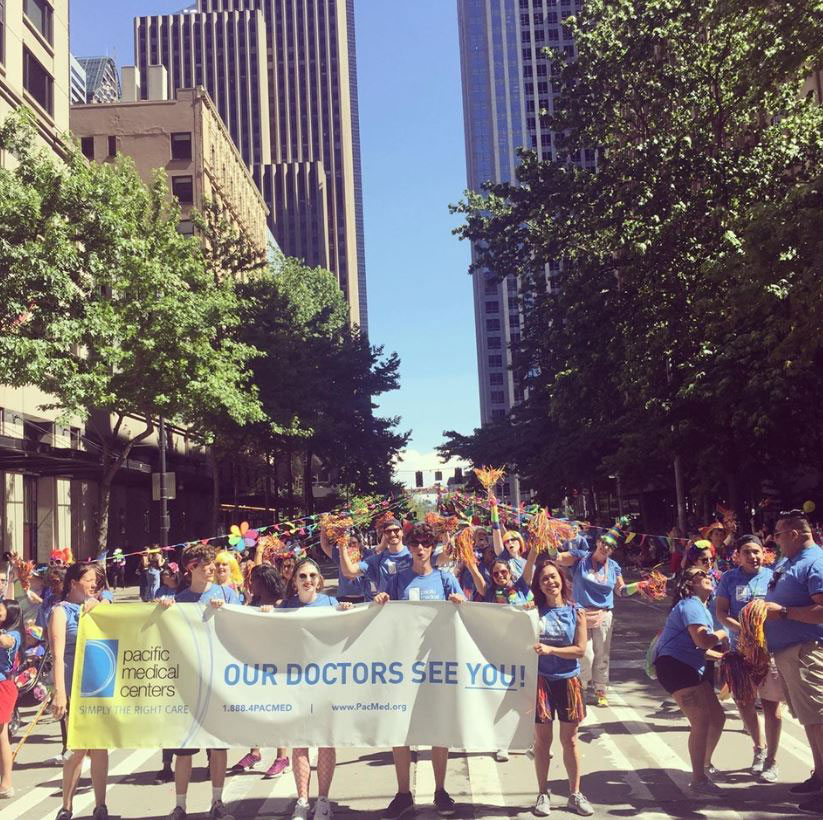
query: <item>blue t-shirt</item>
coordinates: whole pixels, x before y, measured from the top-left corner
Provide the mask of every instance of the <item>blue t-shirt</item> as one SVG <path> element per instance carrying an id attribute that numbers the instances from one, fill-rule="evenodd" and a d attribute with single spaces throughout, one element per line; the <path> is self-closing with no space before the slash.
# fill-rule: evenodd
<path id="1" fill-rule="evenodd" d="M 313 601 L 308 603 L 301 602 L 298 596 L 292 596 L 284 600 L 281 604 L 281 608 L 290 609 L 295 609 L 305 607 L 319 607 L 328 606 L 337 608 L 339 602 L 336 598 L 323 593 L 318 593 Z"/>
<path id="2" fill-rule="evenodd" d="M 623 577 L 620 565 L 611 558 L 607 558 L 606 562 L 598 567 L 593 564 L 593 552 L 571 549 L 568 554 L 574 557 L 575 563 L 573 570 L 573 593 L 574 599 L 578 606 L 605 609 L 614 609 L 614 598 L 613 594 L 618 578 Z"/>
<path id="3" fill-rule="evenodd" d="M 108 588 L 104 588 L 98 592 L 98 598 L 101 602 L 103 601 L 107 601 L 110 603 L 114 603 L 114 596 L 112 590 Z"/>
<path id="4" fill-rule="evenodd" d="M 511 593 L 507 594 L 503 588 L 496 587 L 493 582 L 487 582 L 486 592 L 482 600 L 489 603 L 495 603 L 509 605 L 521 605 L 527 603 L 533 597 L 530 589 L 524 578 L 520 577 L 512 585 Z"/>
<path id="5" fill-rule="evenodd" d="M 469 600 L 485 600 L 479 596 L 473 576 L 468 568 L 464 568 L 459 575 L 458 581 L 465 597 Z M 478 563 L 477 570 L 483 578 L 487 586 L 492 583 L 490 573 L 486 566 Z"/>
<path id="6" fill-rule="evenodd" d="M 553 608 L 543 607 L 539 608 L 539 643 L 557 647 L 573 646 L 574 642 L 577 624 L 577 609 L 572 604 Z M 538 671 L 540 675 L 552 680 L 568 679 L 577 676 L 580 671 L 579 658 L 562 658 L 555 655 L 540 655 L 538 661 Z"/>
<path id="7" fill-rule="evenodd" d="M 409 566 L 392 575 L 387 576 L 382 590 L 387 592 L 392 600 L 442 600 L 447 600 L 449 595 L 454 594 L 462 595 L 462 591 L 455 577 L 451 572 L 435 569 L 427 575 L 419 575 Z"/>
<path id="8" fill-rule="evenodd" d="M 815 545 L 803 550 L 791 559 L 783 558 L 774 568 L 773 582 L 777 579 L 773 588 L 767 591 L 765 600 L 789 607 L 803 607 L 813 605 L 812 595 L 823 593 L 823 549 L 819 546 Z M 814 625 L 786 619 L 769 619 L 764 623 L 768 649 L 773 652 L 795 645 L 823 639 L 823 624 Z"/>
<path id="9" fill-rule="evenodd" d="M 241 604 L 240 598 L 237 592 L 229 586 L 222 586 L 217 584 L 213 584 L 202 593 L 194 593 L 190 587 L 173 593 L 175 601 L 179 603 L 194 603 L 207 604 L 213 599 L 221 599 L 228 604 Z"/>
<path id="10" fill-rule="evenodd" d="M 178 590 L 178 587 L 172 588 L 165 585 L 161 585 L 158 589 L 155 595 L 155 600 L 162 598 L 171 597 L 175 597 Z"/>
<path id="11" fill-rule="evenodd" d="M 0 647 L 0 680 L 8 680 L 14 666 L 15 657 L 20 647 L 21 641 L 21 636 L 19 632 L 15 630 L 11 630 L 6 633 L 7 636 L 13 639 L 14 643 L 12 647 L 6 648 Z"/>
<path id="12" fill-rule="evenodd" d="M 373 597 L 368 594 L 367 590 L 370 590 L 370 584 L 365 575 L 352 579 L 346 577 L 343 572 L 339 548 L 335 543 L 332 547 L 332 558 L 337 564 L 339 568 L 339 576 L 337 594 L 342 597 L 361 596 L 368 598 Z"/>
<path id="13" fill-rule="evenodd" d="M 709 631 L 713 631 L 713 619 L 706 605 L 698 597 L 690 596 L 679 601 L 670 611 L 655 649 L 655 657 L 670 656 L 694 668 L 701 676 L 705 668 L 704 650 L 696 647 L 689 631 L 689 625 L 704 625 Z"/>
<path id="14" fill-rule="evenodd" d="M 764 599 L 766 596 L 768 584 L 773 575 L 773 571 L 769 568 L 761 566 L 757 573 L 748 573 L 741 566 L 731 569 L 722 575 L 716 590 L 716 597 L 728 598 L 729 604 L 728 610 L 730 617 L 737 619 L 740 612 L 750 601 L 757 598 Z M 735 647 L 737 642 L 737 631 L 728 629 L 731 649 Z"/>
<path id="15" fill-rule="evenodd" d="M 62 608 L 66 616 L 66 627 L 64 655 L 65 684 L 67 697 L 71 698 L 72 681 L 75 658 L 77 637 L 80 615 L 84 605 L 67 601 L 63 601 L 55 606 L 52 610 L 52 615 L 58 607 Z"/>
<path id="16" fill-rule="evenodd" d="M 60 594 L 53 592 L 51 588 L 44 589 L 41 604 L 38 606 L 35 618 L 36 625 L 46 629 L 49 621 L 52 609 L 60 600 Z"/>
<path id="17" fill-rule="evenodd" d="M 411 566 L 412 558 L 408 549 L 404 546 L 398 553 L 390 553 L 386 548 L 381 552 L 370 555 L 361 561 L 358 566 L 366 579 L 376 589 L 382 589 L 383 579 L 401 570 Z"/>
<path id="18" fill-rule="evenodd" d="M 522 575 L 527 561 L 525 558 L 518 556 L 512 556 L 508 551 L 504 549 L 497 558 L 497 560 L 502 560 L 507 562 L 511 573 L 512 579 L 515 580 L 519 579 Z"/>
<path id="19" fill-rule="evenodd" d="M 150 566 L 145 569 L 145 600 L 150 601 L 155 597 L 155 593 L 160 584 L 160 569 L 154 566 Z"/>

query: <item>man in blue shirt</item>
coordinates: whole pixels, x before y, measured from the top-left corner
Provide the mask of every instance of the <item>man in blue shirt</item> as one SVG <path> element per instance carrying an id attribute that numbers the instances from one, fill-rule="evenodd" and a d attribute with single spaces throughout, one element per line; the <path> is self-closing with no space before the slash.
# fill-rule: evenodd
<path id="1" fill-rule="evenodd" d="M 767 614 L 765 629 L 768 648 L 773 653 L 791 710 L 804 727 L 811 747 L 815 768 L 810 779 L 791 788 L 794 794 L 812 794 L 811 799 L 799 804 L 800 811 L 823 814 L 823 550 L 814 541 L 809 521 L 801 510 L 781 514 L 776 524 L 774 535 L 783 557 L 774 569 L 774 574 L 766 594 Z"/>
<path id="2" fill-rule="evenodd" d="M 240 604 L 240 597 L 234 589 L 214 583 L 215 571 L 215 549 L 208 545 L 197 543 L 183 550 L 181 564 L 190 575 L 191 581 L 189 587 L 177 592 L 173 598 L 167 597 L 159 599 L 160 605 L 166 607 L 183 604 L 207 604 L 215 608 L 228 604 Z M 175 749 L 176 760 L 175 769 L 176 804 L 168 820 L 187 820 L 186 806 L 187 792 L 192 772 L 192 758 L 198 749 Z M 222 801 L 222 794 L 227 764 L 227 749 L 210 749 L 209 754 L 209 764 L 212 787 L 212 804 L 209 817 L 233 820 L 233 816 L 228 811 Z"/>
<path id="3" fill-rule="evenodd" d="M 401 524 L 396 518 L 390 518 L 382 523 L 380 532 L 381 540 L 375 552 L 356 564 L 352 560 L 347 550 L 340 551 L 339 555 L 341 572 L 346 578 L 353 579 L 363 577 L 368 584 L 377 590 L 382 589 L 388 578 L 410 566 L 412 562 L 412 556 L 403 543 L 403 532 Z"/>
<path id="4" fill-rule="evenodd" d="M 757 535 L 748 534 L 740 537 L 735 543 L 740 565 L 725 572 L 721 577 L 716 590 L 716 617 L 728 631 L 731 648 L 735 648 L 740 627 L 739 616 L 742 609 L 755 599 L 765 599 L 773 573 L 771 569 L 763 565 L 764 549 L 761 539 Z M 750 771 L 763 782 L 776 782 L 778 776 L 776 757 L 782 725 L 780 706 L 783 696 L 779 676 L 775 667 L 771 663 L 768 675 L 758 689 L 765 720 L 765 745 L 754 700 L 747 703 L 737 702 L 738 709 L 744 724 L 754 744 L 754 758 Z"/>

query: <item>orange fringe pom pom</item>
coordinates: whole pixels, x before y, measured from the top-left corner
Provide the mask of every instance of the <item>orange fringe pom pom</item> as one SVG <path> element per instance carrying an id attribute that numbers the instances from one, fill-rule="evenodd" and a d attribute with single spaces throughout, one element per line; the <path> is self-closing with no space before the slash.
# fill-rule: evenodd
<path id="1" fill-rule="evenodd" d="M 505 475 L 505 470 L 501 468 L 496 468 L 485 466 L 481 468 L 475 468 L 474 472 L 480 482 L 487 491 L 501 480 Z"/>

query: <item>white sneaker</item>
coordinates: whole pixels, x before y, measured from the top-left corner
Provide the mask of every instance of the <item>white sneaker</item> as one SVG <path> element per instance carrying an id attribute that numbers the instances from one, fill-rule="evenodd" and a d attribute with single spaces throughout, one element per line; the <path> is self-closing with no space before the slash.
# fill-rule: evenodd
<path id="1" fill-rule="evenodd" d="M 327 797 L 318 797 L 314 809 L 313 820 L 331 820 L 333 814 Z"/>
<path id="2" fill-rule="evenodd" d="M 508 750 L 502 749 L 498 749 L 495 754 L 495 760 L 498 762 L 505 762 L 509 761 L 509 754 Z"/>
<path id="3" fill-rule="evenodd" d="M 758 778 L 760 782 L 771 783 L 776 783 L 779 774 L 776 762 L 772 761 L 773 762 L 766 762 L 763 769 Z"/>
<path id="4" fill-rule="evenodd" d="M 70 758 L 72 753 L 67 750 L 66 752 L 62 752 L 50 758 L 49 758 L 48 762 L 52 764 L 61 766 Z"/>
<path id="5" fill-rule="evenodd" d="M 525 754 L 528 759 L 533 760 L 534 760 L 535 757 L 534 750 L 533 746 L 532 746 L 527 749 L 526 748 Z"/>
<path id="6" fill-rule="evenodd" d="M 592 816 L 594 813 L 594 809 L 586 797 L 581 792 L 577 792 L 571 794 L 568 800 L 567 808 L 582 816 Z"/>
<path id="7" fill-rule="evenodd" d="M 764 769 L 764 765 L 767 757 L 767 750 L 764 748 L 756 748 L 754 754 L 753 761 L 750 770 L 752 774 L 758 775 L 762 773 Z"/>
<path id="8" fill-rule="evenodd" d="M 308 820 L 309 809 L 309 805 L 308 801 L 298 799 L 295 804 L 292 816 L 292 820 Z"/>
<path id="9" fill-rule="evenodd" d="M 532 811 L 535 816 L 546 817 L 550 815 L 551 810 L 550 801 L 550 793 L 542 793 L 538 795 Z"/>

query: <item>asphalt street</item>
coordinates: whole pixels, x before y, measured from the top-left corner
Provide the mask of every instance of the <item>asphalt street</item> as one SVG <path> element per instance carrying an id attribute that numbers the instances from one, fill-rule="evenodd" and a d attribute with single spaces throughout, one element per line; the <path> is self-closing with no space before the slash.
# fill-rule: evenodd
<path id="1" fill-rule="evenodd" d="M 597 818 L 709 818 L 713 820 L 763 820 L 809 816 L 798 814 L 788 786 L 806 778 L 812 766 L 803 729 L 787 714 L 778 759 L 780 778 L 776 784 L 759 784 L 748 771 L 753 750 L 732 701 L 725 703 L 728 720 L 713 763 L 721 772 L 722 799 L 694 800 L 688 793 L 687 723 L 665 692 L 644 674 L 644 655 L 652 637 L 665 618 L 667 606 L 630 599 L 618 601 L 612 653 L 612 686 L 608 708 L 590 707 L 580 731 L 583 776 L 582 789 L 595 807 Z M 509 762 L 496 763 L 491 749 L 489 754 L 453 752 L 446 786 L 459 805 L 459 818 L 497 818 L 529 815 L 536 793 L 533 765 L 524 752 L 512 752 Z M 54 817 L 59 809 L 60 767 L 46 761 L 60 751 L 59 726 L 49 717 L 37 726 L 22 749 L 14 768 L 15 799 L 0 802 L 0 820 L 40 820 Z M 334 814 L 340 820 L 373 820 L 388 803 L 396 790 L 390 750 L 340 748 L 331 797 Z M 160 767 L 160 751 L 123 751 L 111 753 L 108 805 L 112 818 L 165 818 L 174 806 L 174 785 L 153 785 L 153 775 Z M 262 773 L 274 757 L 274 749 L 266 749 L 259 770 L 227 778 L 224 800 L 237 818 L 290 818 L 295 794 L 291 773 L 275 780 L 262 780 Z M 412 780 L 419 818 L 435 817 L 431 804 L 434 786 L 428 749 L 416 749 Z M 189 817 L 206 817 L 210 801 L 205 752 L 195 756 L 195 780 L 189 790 Z M 558 747 L 551 768 L 552 816 L 573 817 L 565 807 L 568 791 Z M 84 774 L 75 803 L 75 818 L 90 817 L 94 805 L 88 773 Z M 229 751 L 230 766 L 245 753 L 241 749 Z"/>

